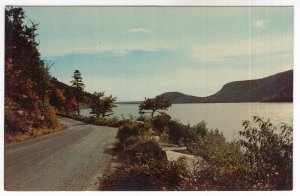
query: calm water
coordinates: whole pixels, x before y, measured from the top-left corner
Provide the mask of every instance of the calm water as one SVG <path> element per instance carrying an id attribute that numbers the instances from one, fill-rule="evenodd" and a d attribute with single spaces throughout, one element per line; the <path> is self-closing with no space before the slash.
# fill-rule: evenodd
<path id="1" fill-rule="evenodd" d="M 177 119 L 186 124 L 189 123 L 192 125 L 197 123 L 202 120 L 206 121 L 209 128 L 217 128 L 222 131 L 224 135 L 227 139 L 231 139 L 235 137 L 235 132 L 242 130 L 242 124 L 243 120 L 252 120 L 253 115 L 257 115 L 265 118 L 269 118 L 273 123 L 279 125 L 282 121 L 292 125 L 293 115 L 293 103 L 206 103 L 204 104 L 173 104 L 171 108 L 167 112 L 173 119 Z M 138 104 L 118 104 L 114 110 L 115 112 L 115 116 L 121 117 L 122 114 L 126 118 L 130 118 L 130 115 L 137 117 L 139 116 L 138 111 Z M 89 115 L 89 109 L 84 109 L 86 110 L 82 110 L 82 115 Z"/>

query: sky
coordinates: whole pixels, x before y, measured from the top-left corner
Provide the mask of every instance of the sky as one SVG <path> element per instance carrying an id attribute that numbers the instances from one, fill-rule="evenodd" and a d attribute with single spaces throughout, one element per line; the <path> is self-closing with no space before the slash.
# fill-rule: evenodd
<path id="1" fill-rule="evenodd" d="M 28 18 L 39 24 L 37 32 L 40 43 L 39 47 L 42 58 L 48 63 L 54 65 L 51 69 L 51 75 L 69 85 L 74 70 L 78 69 L 82 74 L 85 90 L 89 92 L 104 91 L 108 95 L 116 96 L 118 101 L 133 101 L 142 100 L 146 97 L 153 97 L 165 92 L 176 91 L 195 96 L 207 96 L 215 93 L 221 89 L 223 85 L 229 82 L 240 80 L 256 79 L 264 77 L 293 68 L 293 7 L 288 7 L 23 7 Z"/>

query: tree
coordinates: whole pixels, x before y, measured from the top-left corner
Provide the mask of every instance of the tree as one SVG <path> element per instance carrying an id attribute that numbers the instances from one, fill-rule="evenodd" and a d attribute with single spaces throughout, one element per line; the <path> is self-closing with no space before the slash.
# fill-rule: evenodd
<path id="1" fill-rule="evenodd" d="M 77 106 L 77 110 L 79 116 L 80 115 L 79 102 L 82 98 L 83 96 L 83 90 L 85 86 L 83 83 L 80 71 L 79 70 L 75 70 L 73 75 L 72 78 L 75 79 L 71 81 L 72 87 L 74 88 L 76 101 Z"/>
<path id="2" fill-rule="evenodd" d="M 6 66 L 6 85 L 6 92 L 9 96 L 13 94 L 18 93 L 26 94 L 28 92 L 28 88 L 26 89 L 23 87 L 27 86 L 31 86 L 33 93 L 37 95 L 40 101 L 44 104 L 47 97 L 49 93 L 50 85 L 50 81 L 51 77 L 49 73 L 49 70 L 42 59 L 40 58 L 40 54 L 38 50 L 39 43 L 36 41 L 37 33 L 36 33 L 38 24 L 33 23 L 35 22 L 30 21 L 30 25 L 23 24 L 26 17 L 24 10 L 22 8 L 14 7 L 7 7 L 5 10 L 5 62 L 10 62 L 5 64 L 10 66 L 8 67 Z M 12 83 L 15 86 L 11 86 Z"/>
<path id="3" fill-rule="evenodd" d="M 59 88 L 55 85 L 53 85 L 52 90 L 52 92 L 50 96 L 50 103 L 53 107 L 54 106 L 60 110 L 62 110 L 62 109 L 66 104 L 66 99 L 64 95 L 63 90 Z"/>
<path id="4" fill-rule="evenodd" d="M 45 120 L 50 118 L 54 121 L 56 120 L 56 116 L 51 113 L 52 110 L 47 103 L 49 95 L 51 78 L 48 67 L 41 58 L 38 48 L 39 44 L 36 40 L 37 36 L 37 24 L 31 21 L 26 22 L 26 16 L 24 10 L 19 7 L 6 7 L 5 10 L 5 98 L 9 101 L 6 103 L 13 103 L 19 107 L 19 110 L 25 111 L 24 114 L 29 125 L 27 126 L 29 131 L 30 126 L 35 128 L 40 126 L 49 125 Z M 51 114 L 52 116 L 48 118 Z"/>
<path id="5" fill-rule="evenodd" d="M 146 113 L 151 113 L 151 117 L 153 118 L 154 113 L 159 110 L 167 110 L 170 106 L 171 108 L 171 103 L 170 103 L 161 96 L 157 96 L 154 98 L 145 98 L 144 102 L 142 102 L 139 106 L 139 113 L 142 115 Z M 152 112 L 147 112 L 147 110 L 149 110 Z"/>
<path id="6" fill-rule="evenodd" d="M 77 111 L 77 104 L 76 99 L 74 96 L 68 99 L 66 99 L 64 107 L 65 111 L 66 114 L 70 114 L 70 112 L 73 113 L 76 109 Z"/>
<path id="7" fill-rule="evenodd" d="M 116 97 L 108 96 L 109 97 L 104 96 L 104 92 L 94 92 L 93 97 L 91 103 L 91 111 L 90 113 L 98 119 L 101 117 L 102 119 L 111 115 L 114 114 L 114 113 L 112 109 L 114 109 L 112 108 L 117 106 L 113 103 L 116 101 Z"/>

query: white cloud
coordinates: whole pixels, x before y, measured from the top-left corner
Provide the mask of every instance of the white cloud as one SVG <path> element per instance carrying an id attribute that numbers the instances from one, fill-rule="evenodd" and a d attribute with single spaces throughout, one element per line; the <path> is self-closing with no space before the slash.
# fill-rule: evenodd
<path id="1" fill-rule="evenodd" d="M 256 28 L 260 29 L 264 29 L 266 26 L 266 25 L 269 21 L 270 20 L 266 20 L 260 19 L 261 20 L 257 20 L 253 21 L 252 25 Z"/>
<path id="2" fill-rule="evenodd" d="M 129 33 L 149 33 L 150 31 L 151 30 L 144 28 L 140 27 L 138 28 L 132 28 L 127 30 L 126 32 Z"/>
<path id="3" fill-rule="evenodd" d="M 287 34 L 283 36 L 276 35 L 270 36 L 265 36 L 247 39 L 242 40 L 228 41 L 221 43 L 215 43 L 202 45 L 192 46 L 190 52 L 190 56 L 194 59 L 204 62 L 209 62 L 224 61 L 229 60 L 232 56 L 253 55 L 264 54 L 269 55 L 273 53 L 281 53 L 279 52 L 291 53 L 293 49 L 293 35 Z"/>

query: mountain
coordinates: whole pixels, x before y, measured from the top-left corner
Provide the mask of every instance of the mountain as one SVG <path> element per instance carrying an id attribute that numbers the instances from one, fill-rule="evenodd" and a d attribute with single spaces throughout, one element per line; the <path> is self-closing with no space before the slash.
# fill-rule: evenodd
<path id="1" fill-rule="evenodd" d="M 293 69 L 288 71 L 283 72 L 260 79 L 253 80 L 237 81 L 228 83 L 223 86 L 221 90 L 214 94 L 206 97 L 199 97 L 188 95 L 178 92 L 168 92 L 160 95 L 172 103 L 215 103 L 238 102 L 293 102 Z"/>

